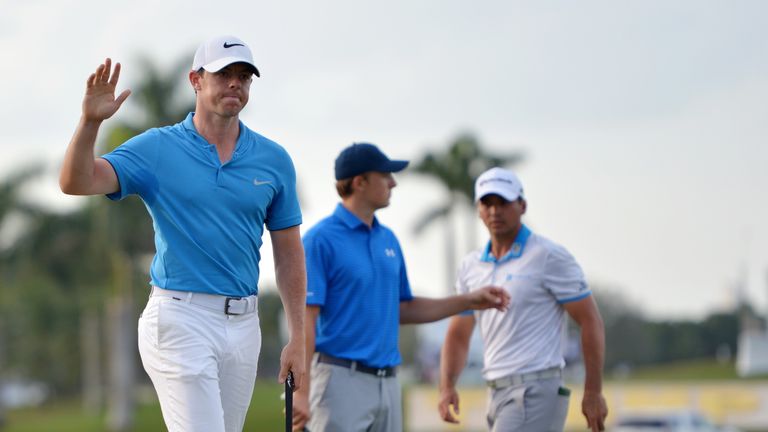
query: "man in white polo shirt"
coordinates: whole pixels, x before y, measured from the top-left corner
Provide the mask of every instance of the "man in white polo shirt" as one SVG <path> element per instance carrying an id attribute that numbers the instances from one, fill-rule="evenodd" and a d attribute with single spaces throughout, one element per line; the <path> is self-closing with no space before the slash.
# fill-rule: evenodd
<path id="1" fill-rule="evenodd" d="M 566 312 L 580 326 L 585 375 L 582 411 L 592 432 L 603 431 L 607 408 L 602 392 L 602 371 L 604 356 L 604 325 L 581 269 L 571 254 L 563 247 L 531 231 L 520 221 L 527 207 L 520 181 L 512 171 L 493 167 L 478 178 L 475 185 L 475 195 L 479 216 L 489 231 L 490 241 L 483 249 L 471 253 L 461 262 L 456 285 L 457 293 L 466 293 L 487 285 L 503 286 L 512 297 L 507 311 L 489 309 L 455 316 L 451 320 L 441 356 L 439 413 L 445 422 L 458 423 L 454 415 L 459 409 L 459 397 L 454 385 L 466 363 L 470 337 L 477 322 L 484 344 L 484 375 L 489 387 L 488 425 L 490 431 L 562 431 L 566 417 L 570 390 L 563 386 L 561 371 L 565 363 L 562 355 Z"/>

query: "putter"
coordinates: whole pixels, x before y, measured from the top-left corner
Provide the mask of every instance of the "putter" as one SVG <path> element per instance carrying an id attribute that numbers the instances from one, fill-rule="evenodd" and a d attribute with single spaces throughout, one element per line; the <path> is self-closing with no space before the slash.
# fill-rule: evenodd
<path id="1" fill-rule="evenodd" d="M 286 417 L 285 428 L 286 432 L 292 432 L 292 422 L 293 394 L 294 384 L 292 371 L 289 371 L 285 381 L 285 413 Z"/>

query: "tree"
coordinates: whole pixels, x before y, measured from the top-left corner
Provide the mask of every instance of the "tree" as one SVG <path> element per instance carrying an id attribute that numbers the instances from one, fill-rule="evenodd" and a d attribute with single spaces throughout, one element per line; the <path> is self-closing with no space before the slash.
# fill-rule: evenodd
<path id="1" fill-rule="evenodd" d="M 133 400 L 135 373 L 137 367 L 135 359 L 135 320 L 134 301 L 136 285 L 146 287 L 146 269 L 139 269 L 136 264 L 148 261 L 146 257 L 154 253 L 153 230 L 146 210 L 140 200 L 134 198 L 115 203 L 99 202 L 97 211 L 100 216 L 99 230 L 95 234 L 101 238 L 103 243 L 112 245 L 108 252 L 110 269 L 112 276 L 112 297 L 108 302 L 107 308 L 110 320 L 110 378 L 108 425 L 111 430 L 122 431 L 131 427 L 133 414 Z M 179 61 L 166 73 L 161 72 L 154 63 L 145 58 L 141 60 L 143 80 L 134 89 L 134 98 L 129 99 L 142 115 L 138 121 L 125 121 L 112 124 L 105 135 L 104 149 L 108 152 L 145 130 L 178 122 L 194 109 L 193 93 L 184 78 L 184 72 L 188 70 L 188 58 Z M 139 274 L 143 277 L 132 277 Z"/>
<path id="2" fill-rule="evenodd" d="M 619 289 L 605 289 L 599 286 L 593 288 L 598 306 L 604 322 L 606 343 L 605 363 L 606 369 L 610 370 L 619 367 L 634 366 L 640 364 L 647 364 L 653 362 L 657 353 L 653 332 L 648 322 L 636 305 L 621 294 Z M 575 324 L 568 327 L 573 328 L 578 328 Z"/>
<path id="3" fill-rule="evenodd" d="M 4 340 L 14 349 L 6 350 L 17 368 L 51 383 L 56 392 L 67 392 L 78 387 L 81 373 L 85 399 L 100 405 L 105 398 L 108 403 L 108 429 L 113 430 L 128 430 L 132 422 L 133 386 L 137 368 L 135 336 L 136 298 L 146 298 L 147 288 L 146 261 L 154 251 L 153 231 L 150 219 L 140 199 L 129 199 L 109 204 L 104 197 L 92 197 L 84 201 L 84 206 L 68 214 L 59 214 L 35 208 L 17 199 L 19 187 L 35 173 L 25 171 L 0 184 L 0 229 L 9 214 L 24 214 L 24 230 L 19 231 L 5 249 L 1 249 L 0 277 L 4 287 L 0 294 L 3 322 L 14 323 L 10 328 L 0 327 L 0 343 Z M 184 95 L 181 91 L 186 80 L 187 59 L 179 62 L 167 73 L 161 73 L 153 63 L 145 59 L 140 62 L 145 80 L 134 87 L 134 95 L 124 109 L 130 113 L 131 105 L 144 114 L 134 121 L 112 121 L 101 136 L 99 149 L 110 151 L 141 131 L 181 120 L 194 108 L 191 89 Z M 101 361 L 105 352 L 100 342 L 108 330 L 109 375 L 112 388 L 103 399 Z M 81 351 L 71 349 L 79 344 Z"/>
<path id="4" fill-rule="evenodd" d="M 5 229 L 8 218 L 15 213 L 30 214 L 37 213 L 38 209 L 19 199 L 19 191 L 28 180 L 37 176 L 41 171 L 42 167 L 39 165 L 33 165 L 13 173 L 0 184 L 0 234 L 7 234 Z M 7 239 L 0 237 L 0 272 L 0 286 L 7 286 L 8 277 L 7 273 L 11 270 L 9 266 L 5 265 L 7 262 L 5 251 L 2 247 Z M 3 322 L 0 320 L 0 370 L 1 372 L 6 362 L 3 354 L 7 352 Z M 0 400 L 0 425 L 4 424 L 4 409 Z M 0 299 L 0 307 L 4 304 Z M 0 381 L 0 388 L 2 388 L 2 381 Z"/>
<path id="5" fill-rule="evenodd" d="M 463 213 L 468 220 L 467 227 L 467 246 L 463 252 L 467 252 L 475 247 L 475 217 L 472 213 L 474 196 L 474 181 L 484 171 L 496 166 L 510 166 L 523 160 L 523 154 L 519 152 L 511 152 L 507 154 L 497 154 L 486 151 L 474 135 L 466 132 L 458 135 L 450 142 L 445 152 L 427 152 L 412 168 L 416 173 L 434 178 L 448 191 L 449 195 L 445 203 L 428 211 L 418 220 L 413 229 L 414 233 L 418 235 L 435 222 L 441 220 L 444 225 L 446 271 L 446 287 L 452 287 L 455 274 L 456 248 L 455 232 L 452 219 L 455 212 Z"/>

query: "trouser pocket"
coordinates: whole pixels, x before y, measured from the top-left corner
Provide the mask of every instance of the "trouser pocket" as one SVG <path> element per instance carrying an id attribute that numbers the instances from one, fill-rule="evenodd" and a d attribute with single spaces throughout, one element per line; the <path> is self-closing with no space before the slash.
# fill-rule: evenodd
<path id="1" fill-rule="evenodd" d="M 557 400 L 552 419 L 552 424 L 549 431 L 556 432 L 562 432 L 564 428 L 568 412 L 571 390 L 560 385 L 557 390 Z"/>

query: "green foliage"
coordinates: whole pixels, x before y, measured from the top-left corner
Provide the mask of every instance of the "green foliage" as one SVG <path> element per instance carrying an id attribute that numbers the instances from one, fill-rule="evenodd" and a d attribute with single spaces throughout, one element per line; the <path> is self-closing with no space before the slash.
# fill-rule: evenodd
<path id="1" fill-rule="evenodd" d="M 138 59 L 141 65 L 143 80 L 134 86 L 132 95 L 133 103 L 141 107 L 143 116 L 142 121 L 132 124 L 135 129 L 141 131 L 151 128 L 164 126 L 176 123 L 182 120 L 189 112 L 194 111 L 193 91 L 187 77 L 190 65 L 188 56 L 182 56 L 172 67 L 165 71 L 158 69 L 157 65 L 147 58 Z"/>
<path id="2" fill-rule="evenodd" d="M 495 166 L 506 166 L 519 162 L 522 158 L 522 153 L 496 154 L 486 151 L 472 133 L 462 133 L 455 137 L 443 152 L 428 152 L 418 161 L 412 164 L 410 171 L 436 179 L 449 193 L 445 202 L 426 211 L 413 226 L 413 233 L 417 235 L 438 221 L 442 222 L 445 229 L 444 241 L 445 271 L 445 287 L 451 287 L 455 276 L 456 248 L 456 234 L 452 225 L 452 216 L 456 213 L 468 215 L 473 207 L 474 183 L 477 177 L 484 171 Z M 461 249 L 461 253 L 467 252 L 476 246 L 474 237 L 476 218 L 472 217 L 466 231 L 467 247 Z"/>
<path id="3" fill-rule="evenodd" d="M 39 408 L 10 411 L 7 416 L 6 425 L 2 432 L 99 432 L 104 430 L 104 415 L 91 415 L 84 413 L 77 400 L 72 400 L 67 402 L 59 402 Z M 279 397 L 282 392 L 282 385 L 266 380 L 259 380 L 256 385 L 253 398 L 246 420 L 245 430 L 274 431 L 281 430 L 284 423 L 284 403 Z M 165 430 L 160 409 L 157 403 L 139 405 L 136 415 L 133 431 L 137 432 Z"/>
<path id="4" fill-rule="evenodd" d="M 42 273 L 36 277 L 27 277 L 21 284 L 6 287 L 0 309 L 4 321 L 3 336 L 6 346 L 13 347 L 4 353 L 5 367 L 15 370 L 15 375 L 34 378 L 46 382 L 59 392 L 71 391 L 79 385 L 79 352 L 73 348 L 73 341 L 77 341 L 79 312 L 78 305 L 70 300 L 71 294 L 61 286 L 53 283 Z M 8 298 L 13 296 L 13 302 Z"/>
<path id="5" fill-rule="evenodd" d="M 275 289 L 269 290 L 262 287 L 259 293 L 259 319 L 261 327 L 262 339 L 262 345 L 259 360 L 258 370 L 259 376 L 265 379 L 277 378 L 279 372 L 280 362 L 280 356 L 283 347 L 286 342 L 280 339 L 280 323 L 282 319 L 282 303 L 279 294 Z"/>
<path id="6" fill-rule="evenodd" d="M 736 353 L 741 311 L 721 312 L 712 314 L 700 321 L 686 320 L 653 321 L 645 318 L 639 310 L 616 291 L 598 289 L 595 297 L 604 320 L 606 332 L 606 353 L 605 364 L 608 371 L 618 366 L 634 368 L 643 366 L 701 359 L 714 359 L 723 352 L 730 354 Z"/>
<path id="7" fill-rule="evenodd" d="M 434 177 L 449 190 L 457 192 L 467 199 L 467 203 L 473 203 L 474 187 L 474 180 L 484 171 L 495 166 L 507 166 L 522 161 L 522 153 L 512 153 L 505 155 L 491 153 L 484 150 L 475 136 L 470 133 L 461 133 L 450 142 L 446 151 L 441 153 L 428 152 L 420 161 L 414 164 L 413 169 L 418 173 Z"/>
<path id="8" fill-rule="evenodd" d="M 504 155 L 491 153 L 484 150 L 475 136 L 469 133 L 462 133 L 455 137 L 449 144 L 447 149 L 442 152 L 427 152 L 420 161 L 413 164 L 412 169 L 416 173 L 434 178 L 450 192 L 451 196 L 447 202 L 436 208 L 428 210 L 417 222 L 414 227 L 414 231 L 417 235 L 434 222 L 449 215 L 454 209 L 456 203 L 453 198 L 454 193 L 463 198 L 462 203 L 466 206 L 472 206 L 474 191 L 474 182 L 481 173 L 494 166 L 506 166 L 517 163 L 524 157 L 519 153 L 512 153 Z"/>
<path id="9" fill-rule="evenodd" d="M 5 240 L 0 252 L 0 364 L 3 373 L 46 382 L 57 395 L 78 392 L 82 354 L 80 348 L 80 317 L 86 309 L 103 318 L 105 300 L 113 295 L 133 296 L 139 306 L 147 296 L 147 262 L 154 250 L 152 223 L 141 200 L 134 197 L 115 203 L 101 197 L 83 198 L 83 206 L 70 213 L 63 214 L 29 204 L 21 193 L 26 183 L 42 173 L 41 166 L 35 165 L 4 178 L 0 183 L 0 228 L 4 228 L 9 215 L 22 215 L 24 228 Z M 128 110 L 138 102 L 144 115 L 134 121 L 109 123 L 109 129 L 102 130 L 100 147 L 108 151 L 145 129 L 165 125 L 182 120 L 194 108 L 193 93 L 189 88 L 184 69 L 188 67 L 188 58 L 183 58 L 168 73 L 162 72 L 149 61 L 142 60 L 146 80 L 134 86 L 134 95 L 127 101 Z"/>
<path id="10" fill-rule="evenodd" d="M 12 173 L 0 183 L 0 228 L 8 216 L 16 212 L 29 215 L 36 213 L 40 210 L 22 199 L 20 195 L 21 190 L 25 183 L 41 174 L 42 170 L 42 164 L 33 164 L 22 168 Z"/>
<path id="11" fill-rule="evenodd" d="M 730 380 L 740 379 L 736 372 L 735 365 L 731 362 L 719 362 L 713 359 L 694 359 L 696 360 L 680 361 L 663 364 L 651 365 L 640 367 L 632 371 L 628 378 L 629 380 L 646 381 L 662 381 L 666 382 L 673 381 Z"/>

